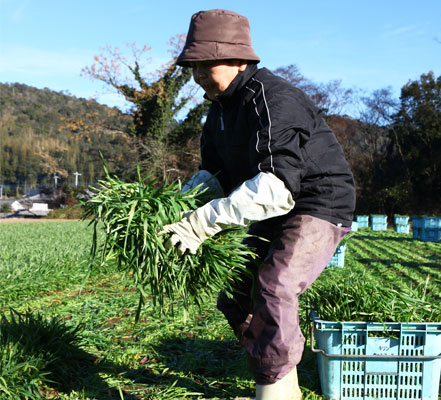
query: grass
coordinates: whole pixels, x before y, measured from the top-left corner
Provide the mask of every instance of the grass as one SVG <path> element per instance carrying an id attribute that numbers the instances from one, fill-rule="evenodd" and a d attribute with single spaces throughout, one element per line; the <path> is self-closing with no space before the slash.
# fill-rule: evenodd
<path id="1" fill-rule="evenodd" d="M 0 392 L 11 398 L 18 397 L 43 398 L 39 387 L 50 386 L 63 391 L 68 391 L 83 379 L 84 365 L 93 361 L 94 357 L 81 348 L 81 338 L 79 333 L 82 329 L 82 325 L 73 326 L 58 317 L 48 318 L 40 314 L 28 312 L 20 313 L 11 309 L 8 314 L 1 315 L 0 324 L 0 346 L 2 350 L 0 362 L 1 366 L 2 385 Z"/>
<path id="2" fill-rule="evenodd" d="M 21 306 L 34 296 L 49 295 L 54 292 L 79 283 L 83 280 L 89 264 L 89 251 L 90 247 L 89 232 L 85 223 L 74 221 L 68 222 L 59 222 L 7 224 L 0 225 L 0 279 L 4 283 L 0 295 L 0 305 Z"/>
<path id="3" fill-rule="evenodd" d="M 132 282 L 123 280 L 116 267 L 95 268 L 79 293 L 90 261 L 91 228 L 85 222 L 67 221 L 47 223 L 0 224 L 0 285 L 0 310 L 2 317 L 0 335 L 0 399 L 30 398 L 85 400 L 118 399 L 232 399 L 237 396 L 253 396 L 254 383 L 247 369 L 244 354 L 222 316 L 215 308 L 216 294 L 207 294 L 200 308 L 191 307 L 188 314 L 184 313 L 181 299 L 175 299 L 175 315 L 159 316 L 150 302 L 146 302 L 138 324 L 134 323 L 138 302 L 138 294 Z M 374 285 L 397 289 L 425 285 L 427 299 L 435 304 L 439 304 L 441 281 L 441 244 L 412 240 L 410 235 L 362 230 L 350 238 L 344 268 L 338 271 L 364 276 Z M 299 378 L 305 400 L 321 400 L 315 357 L 306 346 L 303 359 L 299 367 Z M 302 299 L 303 328 L 307 337 L 309 328 L 306 322 L 307 304 L 305 295 Z M 326 273 L 319 278 L 318 284 L 326 279 Z M 333 269 L 329 275 L 338 273 Z"/>

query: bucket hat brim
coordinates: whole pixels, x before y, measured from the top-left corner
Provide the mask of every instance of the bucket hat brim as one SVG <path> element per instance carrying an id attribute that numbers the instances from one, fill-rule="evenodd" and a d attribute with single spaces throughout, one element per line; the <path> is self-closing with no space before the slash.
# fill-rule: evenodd
<path id="1" fill-rule="evenodd" d="M 177 60 L 177 64 L 181 66 L 190 66 L 190 63 L 200 61 L 212 61 L 236 59 L 257 63 L 261 61 L 255 53 L 251 45 L 250 29 L 248 19 L 245 17 L 232 11 L 216 9 L 195 13 L 192 17 L 185 45 Z"/>
<path id="2" fill-rule="evenodd" d="M 189 44 L 177 59 L 177 64 L 184 67 L 190 67 L 192 62 L 203 61 L 218 61 L 235 59 L 254 62 L 257 63 L 261 61 L 252 48 L 246 45 L 215 42 L 194 42 Z"/>

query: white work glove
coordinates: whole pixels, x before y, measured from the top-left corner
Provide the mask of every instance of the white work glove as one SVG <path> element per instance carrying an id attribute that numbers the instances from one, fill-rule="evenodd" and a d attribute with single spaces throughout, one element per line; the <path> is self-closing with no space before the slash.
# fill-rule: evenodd
<path id="1" fill-rule="evenodd" d="M 181 190 L 181 194 L 202 184 L 200 191 L 205 191 L 202 195 L 205 200 L 208 201 L 212 200 L 212 199 L 224 197 L 224 192 L 222 187 L 218 179 L 207 170 L 200 170 L 191 177 L 183 186 Z"/>
<path id="2" fill-rule="evenodd" d="M 259 174 L 252 179 L 246 181 L 230 194 L 230 196 L 213 200 L 192 212 L 186 214 L 182 220 L 176 223 L 164 226 L 160 234 L 167 233 L 172 233 L 167 245 L 177 246 L 178 251 L 182 254 L 187 250 L 194 255 L 202 242 L 224 229 L 232 225 L 245 226 L 255 222 L 286 214 L 294 208 L 294 201 L 290 192 L 282 181 L 273 174 L 264 172 Z"/>
<path id="3" fill-rule="evenodd" d="M 161 235 L 167 233 L 173 233 L 165 244 L 166 248 L 177 247 L 179 254 L 182 255 L 188 250 L 192 254 L 196 254 L 197 250 L 202 243 L 206 238 L 202 239 L 203 235 L 203 231 L 197 232 L 194 229 L 192 225 L 188 220 L 188 216 L 184 216 L 182 220 L 176 223 L 164 226 L 162 230 L 158 233 Z"/>

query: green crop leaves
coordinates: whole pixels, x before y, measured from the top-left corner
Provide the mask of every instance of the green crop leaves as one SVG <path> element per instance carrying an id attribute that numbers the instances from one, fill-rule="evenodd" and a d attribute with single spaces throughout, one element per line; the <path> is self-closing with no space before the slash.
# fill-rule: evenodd
<path id="1" fill-rule="evenodd" d="M 441 322 L 441 310 L 436 303 L 426 296 L 427 286 L 430 280 L 429 275 L 424 282 L 417 285 L 405 284 L 398 290 L 388 285 L 381 284 L 381 281 L 365 270 L 329 269 L 324 271 L 320 277 L 303 295 L 303 300 L 319 315 L 320 319 L 331 321 L 397 322 Z"/>
<path id="2" fill-rule="evenodd" d="M 59 389 L 67 389 L 75 380 L 80 378 L 83 368 L 87 363 L 92 364 L 93 357 L 80 347 L 82 339 L 79 334 L 81 326 L 68 326 L 60 318 L 46 318 L 39 314 L 34 314 L 30 312 L 20 313 L 11 309 L 9 315 L 4 313 L 0 314 L 0 398 L 15 399 L 15 398 L 44 399 L 40 387 L 50 385 Z"/>
<path id="3" fill-rule="evenodd" d="M 147 299 L 152 299 L 151 305 L 159 312 L 165 312 L 177 299 L 181 299 L 186 310 L 194 303 L 199 306 L 206 295 L 222 289 L 229 290 L 234 282 L 243 278 L 244 274 L 248 274 L 245 264 L 255 256 L 242 242 L 246 235 L 241 228 L 230 228 L 205 241 L 199 249 L 196 255 L 186 254 L 181 257 L 175 248 L 165 249 L 164 244 L 168 235 L 158 235 L 164 225 L 179 221 L 184 213 L 194 210 L 201 205 L 199 187 L 184 193 L 179 192 L 180 187 L 178 183 L 166 183 L 160 186 L 154 179 L 141 177 L 138 171 L 138 181 L 129 183 L 121 181 L 118 177 L 107 175 L 106 179 L 101 181 L 92 198 L 83 204 L 85 208 L 84 218 L 91 218 L 94 229 L 92 248 L 92 255 L 101 254 L 101 264 L 114 262 L 127 278 L 133 280 L 140 296 L 136 321 Z M 97 230 L 104 232 L 104 241 L 99 244 Z"/>
<path id="4" fill-rule="evenodd" d="M 69 221 L 53 222 L 6 224 L 0 224 L 0 285 L 0 307 L 16 307 L 23 304 L 23 299 L 29 296 L 37 297 L 46 295 L 51 292 L 66 288 L 71 288 L 81 283 L 90 262 L 88 258 L 92 233 L 92 229 L 88 227 L 86 222 Z"/>

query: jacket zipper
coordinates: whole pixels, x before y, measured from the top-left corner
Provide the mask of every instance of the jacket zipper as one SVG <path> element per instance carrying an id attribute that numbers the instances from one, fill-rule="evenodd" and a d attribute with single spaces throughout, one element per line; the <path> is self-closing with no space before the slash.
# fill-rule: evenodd
<path id="1" fill-rule="evenodd" d="M 221 110 L 220 115 L 220 121 L 221 131 L 224 131 L 224 124 L 223 117 L 223 113 Z"/>

